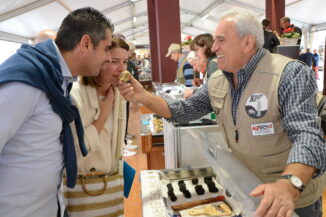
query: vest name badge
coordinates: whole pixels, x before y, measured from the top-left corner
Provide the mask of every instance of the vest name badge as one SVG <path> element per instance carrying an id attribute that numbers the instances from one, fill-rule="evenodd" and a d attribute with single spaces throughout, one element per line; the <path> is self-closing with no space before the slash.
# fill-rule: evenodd
<path id="1" fill-rule="evenodd" d="M 256 124 L 252 124 L 251 127 L 252 135 L 255 136 L 271 135 L 275 133 L 274 126 L 272 122 L 268 122 L 266 123 Z"/>

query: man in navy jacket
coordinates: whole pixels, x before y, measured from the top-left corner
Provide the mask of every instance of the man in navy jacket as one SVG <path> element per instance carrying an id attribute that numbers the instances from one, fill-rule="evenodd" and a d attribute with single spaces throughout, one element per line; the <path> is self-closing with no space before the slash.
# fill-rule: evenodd
<path id="1" fill-rule="evenodd" d="M 69 92 L 72 82 L 76 80 L 78 75 L 91 76 L 97 75 L 100 69 L 110 58 L 109 50 L 112 39 L 113 25 L 103 14 L 92 8 L 82 8 L 71 12 L 63 21 L 60 27 L 55 41 L 49 40 L 39 43 L 34 46 L 24 45 L 0 66 L 0 171 L 1 175 L 0 186 L 0 216 L 20 217 L 29 216 L 37 217 L 56 216 L 58 212 L 57 201 L 58 190 L 61 184 L 62 169 L 65 165 L 67 173 L 68 187 L 75 186 L 77 168 L 74 144 L 69 123 L 75 121 L 81 152 L 86 156 L 87 150 L 83 141 L 83 130 L 78 111 L 69 98 Z"/>
<path id="2" fill-rule="evenodd" d="M 308 47 L 306 53 L 302 54 L 302 56 L 300 60 L 302 60 L 304 62 L 311 68 L 314 60 L 314 55 L 311 53 L 309 48 Z"/>

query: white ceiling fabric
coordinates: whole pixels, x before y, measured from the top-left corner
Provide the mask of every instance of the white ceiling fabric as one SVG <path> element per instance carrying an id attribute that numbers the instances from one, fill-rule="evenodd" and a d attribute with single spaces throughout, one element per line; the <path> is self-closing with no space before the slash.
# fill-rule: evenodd
<path id="1" fill-rule="evenodd" d="M 135 1 L 127 0 L 0 0 L 0 39 L 20 42 L 24 42 L 36 36 L 38 32 L 44 29 L 52 29 L 57 30 L 64 17 L 71 11 L 81 7 L 90 6 L 102 11 L 105 15 L 111 19 L 115 26 L 115 32 L 123 34 L 127 37 L 127 40 L 132 41 L 136 44 L 149 44 L 147 13 L 147 0 L 141 0 Z M 265 16 L 265 0 L 180 0 L 180 13 L 182 38 L 186 35 L 190 35 L 194 36 L 206 32 L 213 33 L 220 14 L 227 10 L 235 8 L 243 8 L 251 10 L 262 20 Z M 317 29 L 326 28 L 326 14 L 324 11 L 326 4 L 326 0 L 286 0 L 286 10 L 285 14 L 291 18 L 293 23 L 305 29 L 310 29 L 313 25 Z"/>

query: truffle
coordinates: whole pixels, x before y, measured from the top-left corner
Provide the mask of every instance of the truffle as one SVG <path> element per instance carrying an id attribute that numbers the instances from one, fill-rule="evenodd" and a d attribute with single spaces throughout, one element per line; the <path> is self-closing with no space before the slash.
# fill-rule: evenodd
<path id="1" fill-rule="evenodd" d="M 213 181 L 212 176 L 207 176 L 205 177 L 204 178 L 204 182 L 207 184 L 212 182 Z"/>
<path id="2" fill-rule="evenodd" d="M 198 183 L 198 178 L 194 178 L 193 180 L 192 178 L 192 183 L 193 185 L 197 185 Z"/>
<path id="3" fill-rule="evenodd" d="M 203 189 L 202 185 L 197 185 L 196 187 L 195 185 L 195 190 L 198 195 L 203 195 L 205 192 L 204 187 Z"/>
<path id="4" fill-rule="evenodd" d="M 129 71 L 123 71 L 120 75 L 119 77 L 120 81 L 126 82 L 130 81 L 130 75 Z"/>
<path id="5" fill-rule="evenodd" d="M 177 199 L 176 195 L 172 192 L 170 190 L 168 193 L 168 196 L 172 202 L 176 201 Z"/>
<path id="6" fill-rule="evenodd" d="M 189 190 L 186 190 L 182 191 L 182 192 L 185 198 L 191 198 L 191 192 L 190 194 Z"/>
<path id="7" fill-rule="evenodd" d="M 171 183 L 169 183 L 168 185 L 167 183 L 167 188 L 169 191 L 173 191 L 173 187 Z"/>

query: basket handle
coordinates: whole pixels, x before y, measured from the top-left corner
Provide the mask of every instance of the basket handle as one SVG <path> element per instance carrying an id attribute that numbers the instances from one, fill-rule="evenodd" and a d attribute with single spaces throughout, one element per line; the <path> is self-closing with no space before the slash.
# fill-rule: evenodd
<path id="1" fill-rule="evenodd" d="M 85 193 L 91 196 L 96 196 L 100 195 L 104 193 L 107 187 L 108 175 L 106 175 L 101 178 L 103 178 L 103 182 L 104 184 L 102 189 L 98 190 L 90 191 L 92 190 L 87 190 L 85 183 L 85 177 L 81 177 L 81 181 L 82 187 Z"/>

